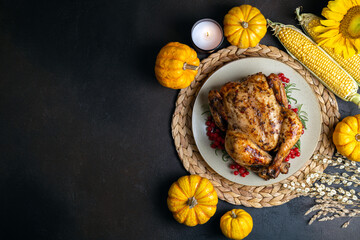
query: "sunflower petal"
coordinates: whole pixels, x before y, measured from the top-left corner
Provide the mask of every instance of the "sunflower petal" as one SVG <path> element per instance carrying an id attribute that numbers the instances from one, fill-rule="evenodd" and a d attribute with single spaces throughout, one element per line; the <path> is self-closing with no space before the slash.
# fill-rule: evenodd
<path id="1" fill-rule="evenodd" d="M 324 8 L 322 12 L 322 15 L 329 20 L 333 20 L 338 21 L 340 22 L 343 19 L 344 15 L 339 13 L 333 12 L 328 8 Z"/>
<path id="2" fill-rule="evenodd" d="M 347 9 L 341 1 L 329 1 L 327 6 L 331 11 L 342 14 L 343 15 L 345 15 L 346 14 L 348 9 Z"/>
<path id="3" fill-rule="evenodd" d="M 327 27 L 321 26 L 316 26 L 315 28 L 314 26 L 312 30 L 317 33 L 321 33 L 326 31 L 327 29 Z"/>
<path id="4" fill-rule="evenodd" d="M 357 5 L 354 0 L 336 0 L 342 2 L 342 4 L 343 4 L 345 8 L 350 9 L 352 7 Z"/>
<path id="5" fill-rule="evenodd" d="M 360 54 L 360 38 L 356 39 L 354 39 L 354 44 L 357 51 L 357 54 Z"/>
<path id="6" fill-rule="evenodd" d="M 337 29 L 333 29 L 329 30 L 323 33 L 318 36 L 320 38 L 330 38 L 335 36 L 339 34 L 339 30 Z"/>
<path id="7" fill-rule="evenodd" d="M 353 43 L 351 39 L 346 39 L 346 45 L 348 53 L 348 55 L 345 59 L 352 57 L 356 53 Z"/>
<path id="8" fill-rule="evenodd" d="M 339 34 L 331 38 L 328 38 L 327 41 L 327 45 L 330 46 L 332 47 L 330 48 L 332 48 L 336 47 L 341 36 L 340 34 Z"/>
<path id="9" fill-rule="evenodd" d="M 320 23 L 325 26 L 328 27 L 335 27 L 333 28 L 339 27 L 340 23 L 340 22 L 333 20 L 320 20 Z"/>

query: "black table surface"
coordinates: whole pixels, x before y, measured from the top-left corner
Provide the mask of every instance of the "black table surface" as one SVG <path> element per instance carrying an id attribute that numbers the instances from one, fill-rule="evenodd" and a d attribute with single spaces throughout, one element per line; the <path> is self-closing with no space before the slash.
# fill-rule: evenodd
<path id="1" fill-rule="evenodd" d="M 222 1 L 197 0 L 189 1 L 167 0 L 155 1 L 132 0 L 1 0 L 0 5 L 0 193 L 0 239 L 176 239 L 225 239 L 219 228 L 220 217 L 231 208 L 243 208 L 253 216 L 254 229 L 246 239 L 359 239 L 359 219 L 354 219 L 347 229 L 340 228 L 345 219 L 307 224 L 310 217 L 303 214 L 313 205 L 313 200 L 307 197 L 300 197 L 280 206 L 260 209 L 235 206 L 220 200 L 216 214 L 206 224 L 191 228 L 176 222 L 167 208 L 166 199 L 169 186 L 181 176 L 188 174 L 179 160 L 171 134 L 171 120 L 178 91 L 162 87 L 155 78 L 153 69 L 157 53 L 167 42 L 176 41 L 191 45 L 190 34 L 191 27 L 197 20 L 208 17 L 222 23 L 223 17 L 232 7 L 246 3 L 258 7 L 267 18 L 289 24 L 296 24 L 294 12 L 296 7 L 303 6 L 305 11 L 319 14 L 328 1 L 300 0 L 294 1 L 282 0 Z M 360 113 L 355 104 L 338 100 L 341 117 Z M 260 43 L 284 49 L 269 30 Z M 222 47 L 229 46 L 225 40 Z M 200 53 L 201 58 L 208 56 Z"/>

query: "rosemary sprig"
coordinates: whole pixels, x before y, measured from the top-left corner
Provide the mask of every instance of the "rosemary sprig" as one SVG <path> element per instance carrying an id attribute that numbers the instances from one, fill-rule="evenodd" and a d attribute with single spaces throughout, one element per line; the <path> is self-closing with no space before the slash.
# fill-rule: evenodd
<path id="1" fill-rule="evenodd" d="M 306 123 L 308 120 L 308 116 L 306 112 L 302 110 L 302 108 L 303 104 L 302 104 L 298 106 L 298 115 L 300 119 L 300 120 L 302 123 L 304 128 L 307 129 L 306 124 Z"/>
<path id="2" fill-rule="evenodd" d="M 286 94 L 289 104 L 291 104 L 291 101 L 294 101 L 294 104 L 297 104 L 297 100 L 295 98 L 291 97 L 291 93 L 295 90 L 300 90 L 294 86 L 296 86 L 295 83 L 291 83 L 289 84 L 285 84 L 285 88 Z"/>

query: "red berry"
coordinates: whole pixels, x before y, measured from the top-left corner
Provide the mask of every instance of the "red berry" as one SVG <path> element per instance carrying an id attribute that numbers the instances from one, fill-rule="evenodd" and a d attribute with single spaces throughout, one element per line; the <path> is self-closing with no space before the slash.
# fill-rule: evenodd
<path id="1" fill-rule="evenodd" d="M 247 174 L 244 173 L 240 174 L 242 177 L 245 177 L 246 175 Z"/>
<path id="2" fill-rule="evenodd" d="M 249 172 L 247 171 L 246 170 L 245 175 L 249 175 Z"/>
<path id="3" fill-rule="evenodd" d="M 285 76 L 283 80 L 285 83 L 289 83 L 290 81 L 290 79 L 286 77 Z"/>
<path id="4" fill-rule="evenodd" d="M 238 175 L 240 173 L 238 171 L 234 171 L 234 175 Z"/>
<path id="5" fill-rule="evenodd" d="M 286 86 L 285 83 L 282 83 L 284 87 Z"/>
<path id="6" fill-rule="evenodd" d="M 297 108 L 293 108 L 295 109 L 291 109 L 296 113 L 298 112 L 298 109 Z"/>
<path id="7" fill-rule="evenodd" d="M 295 152 L 299 152 L 299 148 L 297 147 L 295 147 L 294 150 Z"/>
<path id="8" fill-rule="evenodd" d="M 288 105 L 288 109 L 291 109 L 292 108 L 290 104 Z"/>
<path id="9" fill-rule="evenodd" d="M 302 130 L 302 134 L 304 134 L 304 130 Z"/>
<path id="10" fill-rule="evenodd" d="M 300 152 L 296 152 L 295 155 L 296 157 L 300 157 Z"/>
<path id="11" fill-rule="evenodd" d="M 211 125 L 211 122 L 210 121 L 206 121 L 206 125 L 209 126 Z"/>
<path id="12" fill-rule="evenodd" d="M 284 76 L 284 74 L 283 73 L 279 73 L 278 76 L 279 78 L 283 78 Z"/>
<path id="13" fill-rule="evenodd" d="M 236 164 L 236 168 L 239 169 L 242 167 L 238 164 Z"/>
<path id="14" fill-rule="evenodd" d="M 294 159 L 295 158 L 295 154 L 291 153 L 290 156 L 291 159 Z"/>
<path id="15" fill-rule="evenodd" d="M 210 147 L 215 149 L 216 147 L 216 145 L 217 144 L 213 143 L 210 145 L 212 146 Z"/>
<path id="16" fill-rule="evenodd" d="M 212 131 L 212 127 L 208 127 L 205 129 L 209 132 L 211 132 Z"/>
<path id="17" fill-rule="evenodd" d="M 245 168 L 240 168 L 239 170 L 240 174 L 246 173 L 245 172 Z"/>
<path id="18" fill-rule="evenodd" d="M 208 116 L 207 120 L 210 121 L 212 120 L 212 116 Z"/>
<path id="19" fill-rule="evenodd" d="M 231 164 L 230 167 L 231 169 L 235 169 L 236 167 L 236 165 L 235 164 Z"/>

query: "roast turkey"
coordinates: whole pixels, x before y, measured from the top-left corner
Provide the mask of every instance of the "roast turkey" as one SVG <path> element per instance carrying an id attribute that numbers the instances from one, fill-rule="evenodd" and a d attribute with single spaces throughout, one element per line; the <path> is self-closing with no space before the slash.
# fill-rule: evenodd
<path id="1" fill-rule="evenodd" d="M 211 113 L 217 126 L 224 131 L 226 131 L 225 144 L 225 149 L 235 162 L 256 173 L 257 175 L 266 180 L 276 178 L 280 172 L 286 174 L 290 165 L 289 163 L 284 161 L 290 151 L 300 138 L 303 127 L 301 122 L 297 114 L 288 108 L 288 102 L 284 86 L 276 74 L 270 74 L 267 78 L 263 73 L 258 73 L 247 77 L 244 81 L 230 82 L 222 86 L 220 90 L 210 90 L 208 97 Z"/>

